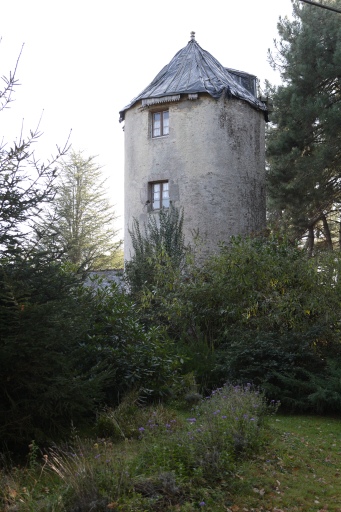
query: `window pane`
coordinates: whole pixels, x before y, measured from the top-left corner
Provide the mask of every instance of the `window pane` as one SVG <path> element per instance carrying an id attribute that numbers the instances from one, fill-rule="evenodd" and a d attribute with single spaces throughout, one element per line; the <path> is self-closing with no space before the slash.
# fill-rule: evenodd
<path id="1" fill-rule="evenodd" d="M 170 204 L 169 191 L 169 182 L 157 182 L 155 183 L 150 183 L 151 202 L 151 206 L 153 210 L 158 210 L 163 207 L 168 209 Z"/>
<path id="2" fill-rule="evenodd" d="M 153 116 L 153 137 L 156 137 L 161 135 L 161 114 L 159 113 L 154 113 Z"/>
<path id="3" fill-rule="evenodd" d="M 162 206 L 166 208 L 170 207 L 169 206 L 169 187 L 168 183 L 163 183 L 162 192 Z"/>
<path id="4" fill-rule="evenodd" d="M 161 189 L 161 185 L 160 183 L 156 183 L 152 185 L 152 205 L 153 209 L 160 209 L 160 201 Z"/>
<path id="5" fill-rule="evenodd" d="M 163 135 L 168 135 L 169 133 L 169 113 L 170 112 L 166 111 L 164 112 L 163 113 Z"/>

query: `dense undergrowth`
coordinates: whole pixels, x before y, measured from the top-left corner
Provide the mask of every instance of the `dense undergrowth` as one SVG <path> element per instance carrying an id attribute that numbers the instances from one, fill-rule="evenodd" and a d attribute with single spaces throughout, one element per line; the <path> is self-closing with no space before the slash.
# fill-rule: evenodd
<path id="1" fill-rule="evenodd" d="M 217 251 L 202 263 L 188 247 L 182 249 L 184 255 L 181 268 L 178 263 L 179 257 L 165 251 L 168 230 L 159 227 L 166 240 L 154 244 L 152 253 L 149 243 L 147 255 L 141 249 L 135 253 L 140 256 L 130 263 L 130 268 L 135 265 L 135 270 L 143 269 L 144 283 L 135 282 L 133 272 L 127 275 L 134 281 L 132 288 L 141 320 L 145 326 L 157 325 L 174 341 L 183 358 L 182 374 L 192 374 L 201 390 L 214 389 L 227 379 L 233 382 L 251 382 L 265 390 L 267 396 L 281 401 L 283 409 L 292 412 L 339 414 L 341 410 L 340 370 L 341 366 L 340 321 L 341 283 L 339 277 L 341 269 L 340 253 L 323 251 L 310 258 L 306 251 L 287 240 L 267 234 L 263 236 L 233 239 L 229 245 L 222 245 Z"/>
<path id="2" fill-rule="evenodd" d="M 53 448 L 44 456 L 35 444 L 31 445 L 27 466 L 14 468 L 0 473 L 0 509 L 4 511 L 45 512 L 106 511 L 113 510 L 129 512 L 176 511 L 194 512 L 198 510 L 216 512 L 341 512 L 341 500 L 338 483 L 341 476 L 341 427 L 338 418 L 315 416 L 273 415 L 265 416 L 259 441 L 253 440 L 254 451 L 236 455 L 233 466 L 227 456 L 220 459 L 226 473 L 215 473 L 216 462 L 206 480 L 200 472 L 193 477 L 193 465 L 181 464 L 182 454 L 172 462 L 168 460 L 171 455 L 172 435 L 182 439 L 204 422 L 191 412 L 181 412 L 161 406 L 141 408 L 137 405 L 133 414 L 132 399 L 118 410 L 111 411 L 110 418 L 114 415 L 123 433 L 130 431 L 133 437 L 114 442 L 109 438 L 81 439 L 76 435 L 65 443 Z M 209 422 L 210 426 L 218 420 L 210 407 L 204 411 L 214 420 Z M 172 424 L 173 434 L 165 438 L 166 424 Z M 206 442 L 196 448 L 199 454 L 211 445 Z M 213 400 L 209 403 L 215 413 L 217 403 Z M 173 470 L 165 470 L 164 464 L 173 464 Z M 225 418 L 225 428 L 230 426 L 230 419 Z M 198 467 L 202 468 L 202 458 L 198 458 Z M 162 455 L 167 451 L 167 461 Z M 208 464 L 212 468 L 212 458 Z M 141 432 L 143 424 L 146 431 Z M 194 444 L 201 440 L 195 439 Z"/>
<path id="3" fill-rule="evenodd" d="M 152 511 L 177 510 L 176 506 L 181 506 L 181 510 L 193 511 L 205 504 L 204 495 L 230 480 L 242 462 L 262 452 L 268 439 L 267 427 L 270 415 L 276 411 L 277 404 L 267 404 L 263 395 L 249 386 L 233 386 L 225 385 L 202 400 L 187 413 L 167 408 L 161 405 L 154 407 L 138 405 L 131 395 L 118 409 L 101 414 L 96 426 L 97 432 L 103 434 L 103 428 L 112 429 L 112 436 L 83 439 L 76 435 L 66 443 L 55 446 L 42 453 L 35 443 L 31 443 L 28 463 L 25 468 L 14 468 L 1 474 L 1 489 L 2 510 L 72 512 L 81 511 L 85 512 L 110 510 L 127 511 Z M 118 432 L 123 441 L 117 441 Z"/>

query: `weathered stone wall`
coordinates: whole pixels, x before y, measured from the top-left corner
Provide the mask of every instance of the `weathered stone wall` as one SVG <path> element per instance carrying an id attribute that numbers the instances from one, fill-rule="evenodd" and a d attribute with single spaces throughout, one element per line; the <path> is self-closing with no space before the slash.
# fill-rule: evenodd
<path id="1" fill-rule="evenodd" d="M 219 241 L 229 242 L 230 236 L 258 231 L 265 227 L 265 168 L 264 115 L 242 100 L 222 98 L 218 101 L 203 93 L 198 100 L 185 100 L 161 106 L 169 108 L 170 135 L 160 138 L 151 138 L 151 108 L 141 109 L 140 102 L 125 113 L 125 259 L 129 259 L 132 249 L 128 230 L 134 217 L 142 223 L 146 220 L 148 211 L 148 182 L 169 179 L 171 200 L 175 206 L 183 206 L 185 214 L 185 237 L 190 242 L 192 230 L 198 230 L 207 252 L 215 252 Z M 160 106 L 153 110 L 160 111 Z"/>
<path id="2" fill-rule="evenodd" d="M 116 284 L 121 288 L 124 288 L 125 286 L 123 278 L 123 269 L 113 269 L 111 270 L 103 270 L 91 271 L 87 272 L 86 278 L 84 282 L 84 285 L 95 289 L 102 288 L 109 286 L 114 282 Z"/>

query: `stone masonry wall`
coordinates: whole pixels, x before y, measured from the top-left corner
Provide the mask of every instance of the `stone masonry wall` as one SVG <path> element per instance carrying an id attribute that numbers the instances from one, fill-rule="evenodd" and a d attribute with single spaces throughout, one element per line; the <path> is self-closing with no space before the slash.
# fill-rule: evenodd
<path id="1" fill-rule="evenodd" d="M 170 198 L 175 206 L 183 206 L 185 215 L 185 237 L 190 242 L 192 230 L 198 231 L 207 253 L 215 251 L 220 240 L 228 243 L 231 236 L 259 231 L 265 227 L 265 146 L 264 137 L 265 123 L 263 114 L 242 100 L 221 98 L 218 102 L 208 95 L 201 95 L 198 100 L 183 100 L 143 110 L 140 103 L 128 110 L 125 117 L 125 259 L 130 259 L 131 243 L 128 231 L 134 217 L 142 223 L 146 220 L 148 211 L 148 182 L 169 180 Z M 169 108 L 170 131 L 167 137 L 151 138 L 151 112 Z"/>

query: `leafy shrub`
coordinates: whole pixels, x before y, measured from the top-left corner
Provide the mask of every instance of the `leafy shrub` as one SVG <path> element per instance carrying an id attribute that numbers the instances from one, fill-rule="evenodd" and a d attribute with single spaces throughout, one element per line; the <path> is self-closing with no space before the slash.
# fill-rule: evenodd
<path id="1" fill-rule="evenodd" d="M 205 479 L 207 481 L 217 481 L 235 470 L 236 464 L 241 457 L 252 455 L 259 450 L 265 438 L 264 420 L 267 414 L 276 407 L 268 407 L 263 396 L 249 386 L 235 386 L 225 385 L 221 388 L 216 390 L 193 409 L 191 417 L 186 419 L 185 424 L 178 427 L 175 419 L 163 424 L 156 424 L 152 421 L 140 426 L 141 440 L 146 439 L 145 449 L 140 460 L 140 465 L 149 468 L 150 474 L 157 472 L 174 472 L 178 479 L 189 478 Z"/>
<path id="2" fill-rule="evenodd" d="M 289 331 L 304 333 L 313 328 L 318 328 L 320 340 L 333 334 L 332 323 L 338 321 L 337 308 L 339 293 L 339 284 L 334 280 L 339 264 L 338 259 L 333 260 L 320 256 L 318 260 L 308 258 L 305 252 L 285 242 L 270 238 L 247 238 L 233 240 L 230 246 L 222 246 L 220 253 L 209 258 L 204 266 L 193 268 L 189 278 L 185 277 L 174 292 L 177 300 L 168 300 L 169 313 L 174 321 L 178 320 L 176 314 L 180 313 L 178 323 L 187 329 L 190 334 L 198 339 L 206 339 L 209 346 L 216 347 L 227 341 L 231 332 L 234 337 L 237 328 L 241 331 L 285 333 Z"/>
<path id="3" fill-rule="evenodd" d="M 159 273 L 152 289 L 144 294 L 141 303 L 143 314 L 164 327 L 172 338 L 176 339 L 185 359 L 184 372 L 194 372 L 202 390 L 212 389 L 228 379 L 237 382 L 252 382 L 263 387 L 272 396 L 279 398 L 287 408 L 297 411 L 316 410 L 321 407 L 322 392 L 314 377 L 323 379 L 327 359 L 332 356 L 336 361 L 340 361 L 339 305 L 341 294 L 340 267 L 341 259 L 339 255 L 321 253 L 310 259 L 305 251 L 285 241 L 270 236 L 257 238 L 239 238 L 232 240 L 230 246 L 222 246 L 220 252 L 212 256 L 202 265 L 189 264 L 185 272 Z M 334 411 L 339 401 L 334 394 Z M 167 279 L 171 280 L 167 290 Z"/>
<path id="4" fill-rule="evenodd" d="M 125 269 L 125 276 L 131 293 L 135 294 L 141 291 L 145 287 L 149 288 L 154 283 L 157 275 L 156 268 L 172 267 L 178 269 L 183 266 L 189 248 L 185 245 L 183 229 L 184 212 L 171 205 L 169 209 L 161 209 L 157 215 L 154 213 L 149 215 L 142 232 L 138 220 L 134 219 L 132 228 L 129 232 L 132 242 L 134 252 L 130 260 L 126 262 Z"/>
<path id="5" fill-rule="evenodd" d="M 138 312 L 130 297 L 122 292 L 114 282 L 110 287 L 103 289 L 98 288 L 94 293 L 92 305 L 94 309 L 86 343 L 88 354 L 87 365 L 97 365 L 101 370 L 110 374 L 110 379 L 106 382 L 105 391 L 105 403 L 110 406 L 114 406 L 118 404 L 126 393 L 132 390 L 138 389 L 140 396 L 151 399 L 158 399 L 170 396 L 174 385 L 178 379 L 178 374 L 181 367 L 181 357 L 177 354 L 174 344 L 167 336 L 164 329 L 159 327 L 144 328 L 139 319 Z"/>
<path id="6" fill-rule="evenodd" d="M 109 406 L 117 405 L 127 391 L 139 388 L 142 395 L 154 398 L 168 396 L 177 377 L 180 361 L 171 342 L 167 343 L 162 328 L 146 329 L 140 323 L 132 301 L 117 285 L 96 290 L 83 287 L 75 275 L 67 271 L 60 265 L 44 259 L 41 255 L 32 255 L 31 259 L 20 259 L 0 267 L 0 445 L 16 450 L 20 447 L 26 448 L 33 438 L 40 445 L 52 439 L 56 440 L 70 429 L 72 422 L 76 425 L 94 418 L 96 410 L 105 404 Z"/>
<path id="7" fill-rule="evenodd" d="M 49 262 L 36 255 L 29 259 L 19 259 L 9 264 L 3 264 L 0 270 L 0 316 L 1 320 L 0 331 L 1 340 L 0 351 L 0 445 L 17 448 L 28 443 L 34 438 L 39 444 L 53 435 L 59 435 L 69 429 L 72 420 L 78 422 L 86 415 L 93 413 L 102 396 L 102 387 L 107 375 L 99 373 L 97 368 L 80 364 L 85 354 L 83 342 L 86 338 L 91 307 L 91 295 L 85 291 L 81 291 L 75 277 L 64 271 L 60 265 Z"/>
<path id="8" fill-rule="evenodd" d="M 147 406 L 141 403 L 138 392 L 130 392 L 125 396 L 120 404 L 116 408 L 102 412 L 98 415 L 96 423 L 96 434 L 100 437 L 110 438 L 115 441 L 125 439 L 139 438 L 140 434 L 139 427 L 144 424 L 151 424 L 160 425 L 168 423 L 175 418 L 175 414 L 161 404 L 153 406 Z"/>

